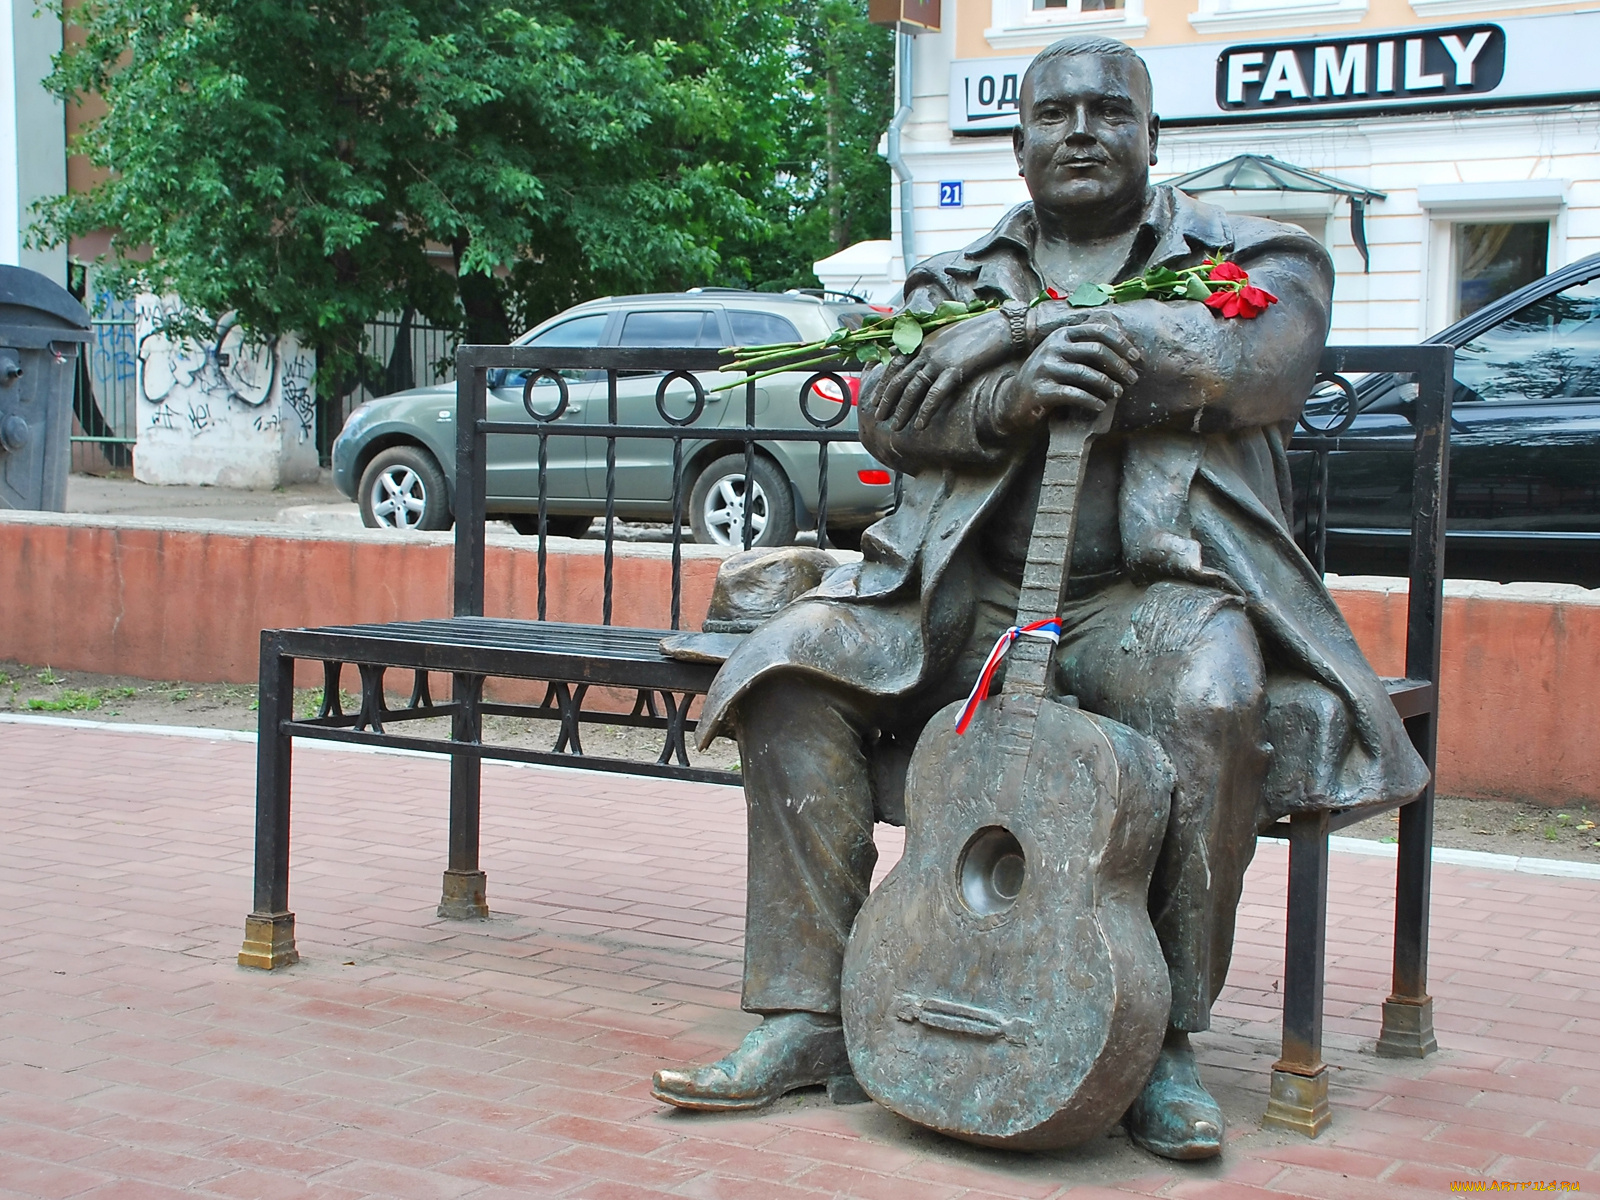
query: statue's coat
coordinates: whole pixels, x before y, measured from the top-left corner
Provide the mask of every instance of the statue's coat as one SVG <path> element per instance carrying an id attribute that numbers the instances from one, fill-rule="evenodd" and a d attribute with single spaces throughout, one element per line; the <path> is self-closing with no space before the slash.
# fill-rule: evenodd
<path id="1" fill-rule="evenodd" d="M 1264 822 L 1293 810 L 1357 808 L 1413 798 L 1428 777 L 1392 705 L 1317 573 L 1293 541 L 1285 444 L 1311 385 L 1329 323 L 1333 269 L 1322 246 L 1297 228 L 1261 219 L 1235 216 L 1161 186 L 1153 188 L 1126 275 L 1155 265 L 1188 266 L 1221 249 L 1280 301 L 1255 320 L 1223 319 L 1198 302 L 1140 301 L 1159 331 L 1138 383 L 1118 405 L 1123 455 L 1117 517 L 1124 566 L 1137 580 L 1190 579 L 1241 593 L 1270 667 L 1268 731 L 1277 751 L 1260 812 Z M 975 536 L 1007 494 L 1034 443 L 1005 441 L 992 430 L 991 404 L 1020 364 L 1012 363 L 971 378 L 925 429 L 886 430 L 873 416 L 873 399 L 882 368 L 870 370 L 861 391 L 861 440 L 878 459 L 906 473 L 902 506 L 863 536 L 863 562 L 832 570 L 819 587 L 752 633 L 727 661 L 708 696 L 698 732 L 703 745 L 726 729 L 730 708 L 755 682 L 778 670 L 799 671 L 891 702 L 914 696 L 946 676 L 974 625 L 971 573 L 979 562 Z M 1031 259 L 1036 227 L 1031 203 L 1011 211 L 991 233 L 961 251 L 934 257 L 910 272 L 905 305 L 925 312 L 944 299 L 1034 298 L 1043 286 Z"/>

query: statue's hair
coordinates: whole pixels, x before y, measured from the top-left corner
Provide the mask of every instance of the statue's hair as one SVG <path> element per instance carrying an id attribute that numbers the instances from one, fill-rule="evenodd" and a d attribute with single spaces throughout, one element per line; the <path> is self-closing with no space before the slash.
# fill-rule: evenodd
<path id="1" fill-rule="evenodd" d="M 1139 54 L 1125 43 L 1108 37 L 1093 35 L 1074 35 L 1056 41 L 1040 52 L 1029 65 L 1024 73 L 1022 83 L 1025 88 L 1028 77 L 1043 64 L 1053 59 L 1080 56 L 1104 57 L 1137 63 L 1138 73 L 1145 80 L 1147 95 L 1151 94 L 1151 82 L 1147 64 Z"/>

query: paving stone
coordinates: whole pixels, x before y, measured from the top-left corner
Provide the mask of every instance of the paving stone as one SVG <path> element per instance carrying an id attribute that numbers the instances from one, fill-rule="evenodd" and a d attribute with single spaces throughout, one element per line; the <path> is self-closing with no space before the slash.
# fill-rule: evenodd
<path id="1" fill-rule="evenodd" d="M 1392 862 L 1346 854 L 1332 857 L 1326 1022 L 1335 1125 L 1315 1142 L 1260 1129 L 1281 1004 L 1285 853 L 1263 841 L 1247 881 L 1233 971 L 1198 1053 L 1232 1124 L 1223 1162 L 1191 1167 L 1157 1161 L 1117 1134 L 1072 1153 L 1016 1157 L 941 1140 L 871 1105 L 834 1108 L 820 1092 L 797 1094 L 758 1114 L 690 1115 L 667 1111 L 648 1096 L 649 1074 L 662 1065 L 719 1058 L 754 1022 L 737 1008 L 744 892 L 743 802 L 736 789 L 493 766 L 484 771 L 484 859 L 493 919 L 455 924 L 435 916 L 444 849 L 447 768 L 428 759 L 323 752 L 297 754 L 292 893 L 302 963 L 272 975 L 233 966 L 251 888 L 254 756 L 252 745 L 44 726 L 0 725 L 0 899 L 11 917 L 0 933 L 0 1196 L 316 1200 L 557 1196 L 577 1200 L 810 1200 L 825 1196 L 930 1200 L 1102 1200 L 1139 1195 L 1337 1200 L 1439 1194 L 1455 1179 L 1565 1179 L 1600 1189 L 1600 959 L 1588 936 L 1600 883 L 1436 865 L 1431 967 L 1441 1054 L 1419 1063 L 1375 1058 L 1392 932 Z M 882 829 L 879 879 L 899 856 L 904 834 Z"/>

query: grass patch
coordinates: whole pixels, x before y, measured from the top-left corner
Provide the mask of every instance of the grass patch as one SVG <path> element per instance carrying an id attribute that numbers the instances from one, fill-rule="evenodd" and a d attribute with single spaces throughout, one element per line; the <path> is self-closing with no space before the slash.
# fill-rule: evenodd
<path id="1" fill-rule="evenodd" d="M 318 688 L 309 691 L 303 695 L 300 706 L 299 718 L 303 720 L 316 719 L 323 705 L 324 689 Z M 360 702 L 356 697 L 340 688 L 339 697 L 341 710 L 347 714 L 356 713 L 360 707 Z M 252 704 L 252 710 L 256 709 L 259 704 Z"/>
<path id="2" fill-rule="evenodd" d="M 59 697 L 52 699 L 30 698 L 27 703 L 28 709 L 34 711 L 60 712 L 86 711 L 99 709 L 103 702 L 103 696 L 98 691 L 81 691 L 68 689 L 62 692 Z"/>

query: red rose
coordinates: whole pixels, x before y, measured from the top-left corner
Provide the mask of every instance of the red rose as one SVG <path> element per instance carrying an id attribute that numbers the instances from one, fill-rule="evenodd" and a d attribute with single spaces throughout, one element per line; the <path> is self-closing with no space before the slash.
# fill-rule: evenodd
<path id="1" fill-rule="evenodd" d="M 1268 305 L 1278 302 L 1278 298 L 1274 295 L 1255 285 L 1247 285 L 1240 290 L 1241 298 L 1259 310 L 1264 310 Z"/>
<path id="2" fill-rule="evenodd" d="M 1049 299 L 1054 300 L 1061 300 L 1065 298 L 1057 289 L 1047 286 L 1044 290 Z"/>
<path id="3" fill-rule="evenodd" d="M 1210 274 L 1210 279 L 1214 281 L 1246 281 L 1248 276 L 1236 263 L 1224 261 L 1215 265 Z"/>
<path id="4" fill-rule="evenodd" d="M 1204 303 L 1225 318 L 1237 316 L 1239 311 L 1239 294 L 1231 289 L 1225 289 L 1212 292 L 1206 299 Z"/>

